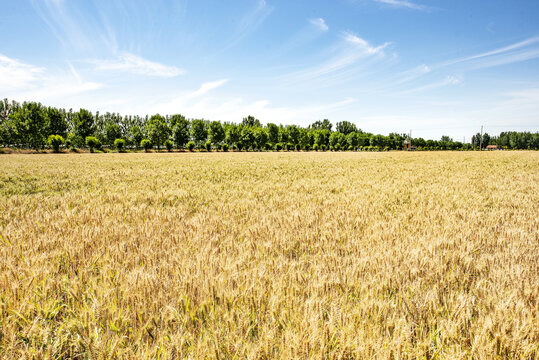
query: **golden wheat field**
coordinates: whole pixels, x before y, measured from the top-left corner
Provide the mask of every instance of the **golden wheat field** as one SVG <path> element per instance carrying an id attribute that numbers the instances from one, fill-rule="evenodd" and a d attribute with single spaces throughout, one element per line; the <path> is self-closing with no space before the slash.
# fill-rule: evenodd
<path id="1" fill-rule="evenodd" d="M 507 359 L 535 359 L 539 357 L 539 152 L 461 152 L 391 153 L 184 153 L 0 155 L 0 358 L 69 359 L 151 358 L 170 359 Z"/>

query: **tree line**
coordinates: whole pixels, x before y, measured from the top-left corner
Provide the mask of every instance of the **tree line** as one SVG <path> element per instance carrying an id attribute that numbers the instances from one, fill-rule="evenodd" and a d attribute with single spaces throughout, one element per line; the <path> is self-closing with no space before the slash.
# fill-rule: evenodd
<path id="1" fill-rule="evenodd" d="M 196 149 L 213 150 L 278 150 L 317 150 L 356 150 L 377 151 L 402 149 L 405 141 L 409 140 L 405 134 L 391 133 L 388 136 L 361 131 L 354 123 L 347 121 L 336 122 L 335 130 L 329 119 L 319 120 L 306 127 L 269 123 L 263 126 L 259 120 L 252 116 L 248 116 L 242 119 L 241 123 L 235 123 L 197 119 L 188 119 L 180 114 L 169 115 L 123 116 L 118 113 L 93 113 L 84 109 L 77 111 L 61 109 L 43 105 L 37 102 L 20 102 L 4 100 L 0 104 L 0 146 L 7 147 L 42 149 L 49 147 L 57 151 L 63 146 L 70 149 L 85 148 L 93 149 L 115 148 L 121 151 L 127 149 L 186 149 L 192 151 Z M 469 150 L 494 144 L 507 149 L 539 149 L 539 133 L 521 132 L 503 132 L 497 137 L 486 134 L 477 134 L 472 137 L 472 144 L 465 144 L 444 136 L 439 140 L 415 138 L 410 143 L 419 150 Z"/>

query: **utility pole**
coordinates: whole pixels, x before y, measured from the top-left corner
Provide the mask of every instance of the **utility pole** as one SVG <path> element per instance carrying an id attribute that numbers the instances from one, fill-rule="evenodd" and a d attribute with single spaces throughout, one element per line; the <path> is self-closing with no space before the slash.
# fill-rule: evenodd
<path id="1" fill-rule="evenodd" d="M 483 124 L 481 127 L 480 145 L 480 151 L 482 151 L 482 144 L 483 128 Z"/>

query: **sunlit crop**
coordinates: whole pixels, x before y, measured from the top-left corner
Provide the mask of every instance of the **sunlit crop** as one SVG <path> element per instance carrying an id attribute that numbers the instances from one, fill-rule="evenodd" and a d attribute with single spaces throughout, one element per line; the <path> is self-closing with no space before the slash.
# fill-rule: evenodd
<path id="1" fill-rule="evenodd" d="M 0 156 L 0 358 L 91 358 L 348 359 L 487 359 L 497 358 L 536 359 L 539 355 L 539 152 L 337 153 L 184 153 L 5 155 Z"/>

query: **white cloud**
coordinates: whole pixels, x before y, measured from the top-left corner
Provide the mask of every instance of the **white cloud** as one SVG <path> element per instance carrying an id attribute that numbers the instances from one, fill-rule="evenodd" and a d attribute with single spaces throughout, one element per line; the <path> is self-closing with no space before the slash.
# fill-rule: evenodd
<path id="1" fill-rule="evenodd" d="M 203 83 L 199 89 L 193 93 L 193 97 L 201 96 L 201 95 L 205 94 L 210 91 L 220 87 L 226 84 L 229 80 L 227 79 L 222 79 L 216 81 Z"/>
<path id="2" fill-rule="evenodd" d="M 481 53 L 474 55 L 447 61 L 433 67 L 440 68 L 460 64 L 470 64 L 478 68 L 490 67 L 520 62 L 537 58 L 539 57 L 539 47 L 536 45 L 539 44 L 539 36 L 535 36 L 513 44 L 490 51 Z"/>
<path id="3" fill-rule="evenodd" d="M 401 8 L 407 8 L 417 10 L 426 10 L 427 8 L 426 6 L 417 4 L 406 0 L 374 0 L 377 2 Z"/>
<path id="4" fill-rule="evenodd" d="M 56 98 L 96 90 L 102 88 L 102 84 L 89 81 L 84 81 L 73 66 L 68 61 L 69 72 L 61 74 L 54 74 L 43 67 L 39 67 L 16 60 L 0 54 L 0 91 L 9 92 L 10 97 L 22 100 L 45 101 Z"/>
<path id="5" fill-rule="evenodd" d="M 368 54 L 372 55 L 379 54 L 383 53 L 383 49 L 387 47 L 391 43 L 387 42 L 382 45 L 375 47 L 371 46 L 367 41 L 351 33 L 345 32 L 344 37 L 346 41 L 353 44 L 357 46 L 357 48 L 363 51 Z"/>
<path id="6" fill-rule="evenodd" d="M 203 83 L 198 89 L 190 92 L 185 92 L 178 95 L 166 102 L 157 104 L 155 107 L 157 112 L 164 113 L 176 113 L 180 111 L 184 112 L 185 107 L 193 106 L 193 102 L 202 96 L 216 89 L 225 85 L 230 80 L 226 79 L 221 79 L 215 81 L 207 82 Z M 201 116 L 199 115 L 193 114 L 193 116 Z"/>
<path id="7" fill-rule="evenodd" d="M 414 80 L 423 76 L 431 72 L 433 70 L 429 66 L 425 64 L 422 64 L 412 69 L 405 71 L 400 74 L 399 75 L 400 79 L 395 82 L 394 85 L 397 85 L 405 83 Z"/>
<path id="8" fill-rule="evenodd" d="M 454 75 L 448 75 L 443 80 L 411 89 L 410 89 L 400 93 L 402 94 L 415 93 L 433 90 L 447 86 L 452 86 L 462 84 L 463 82 L 462 78 Z"/>
<path id="9" fill-rule="evenodd" d="M 1 54 L 0 55 L 0 89 L 4 90 L 26 88 L 33 85 L 44 72 L 44 68 L 26 64 L 18 60 L 10 58 Z"/>
<path id="10" fill-rule="evenodd" d="M 329 29 L 329 27 L 328 26 L 323 18 L 318 18 L 314 19 L 310 19 L 309 22 L 318 29 L 322 31 L 328 31 Z"/>
<path id="11" fill-rule="evenodd" d="M 373 46 L 367 41 L 351 33 L 345 32 L 343 34 L 341 43 L 332 51 L 335 55 L 318 65 L 283 76 L 282 81 L 294 83 L 324 78 L 322 79 L 327 80 L 329 75 L 337 78 L 345 72 L 354 72 L 358 68 L 354 69 L 355 65 L 358 65 L 360 60 L 370 58 L 385 57 L 384 49 L 391 44 L 387 42 L 379 46 Z M 351 74 L 350 73 L 346 76 L 349 80 Z"/>
<path id="12" fill-rule="evenodd" d="M 148 60 L 130 53 L 121 53 L 116 60 L 110 61 L 95 61 L 97 70 L 112 71 L 122 71 L 129 72 L 141 75 L 160 77 L 174 77 L 186 73 L 183 69 L 173 66 L 169 66 Z"/>

